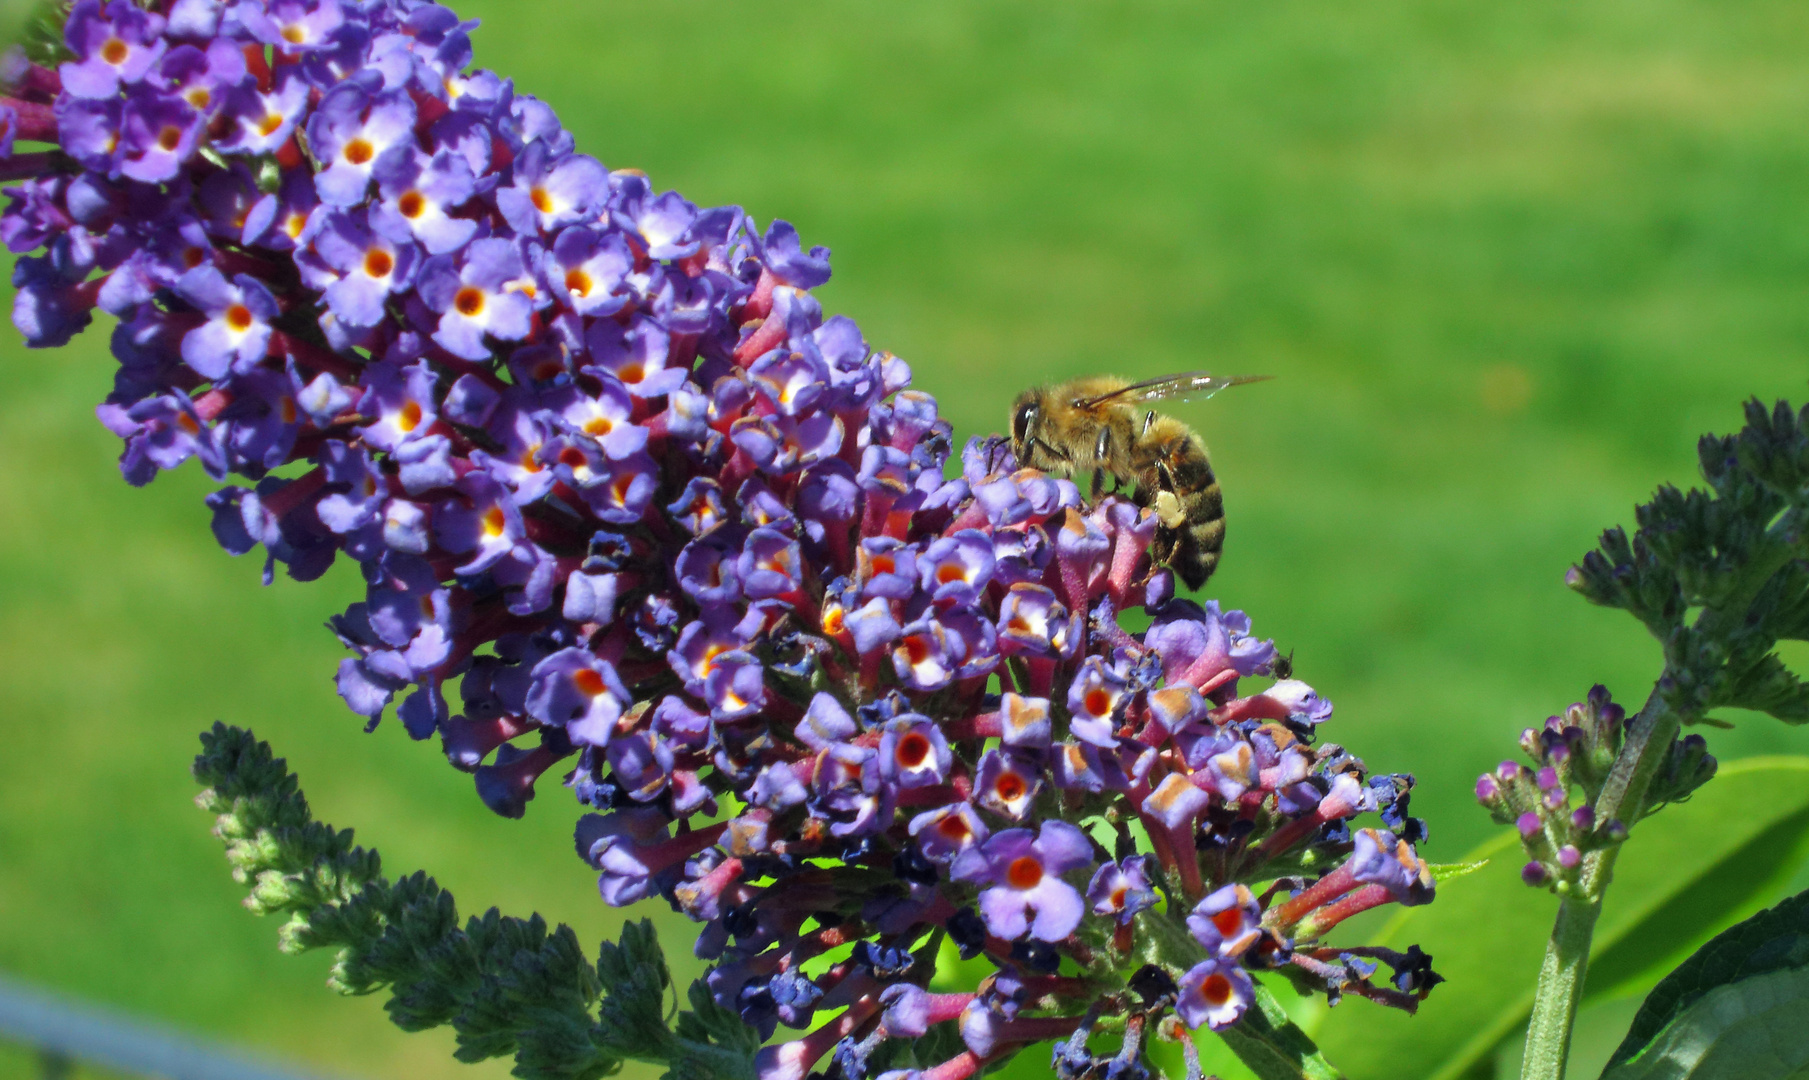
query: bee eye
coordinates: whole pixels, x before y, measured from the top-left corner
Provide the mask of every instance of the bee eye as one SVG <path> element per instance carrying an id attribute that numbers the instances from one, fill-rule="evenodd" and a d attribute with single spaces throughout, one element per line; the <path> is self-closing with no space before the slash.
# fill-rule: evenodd
<path id="1" fill-rule="evenodd" d="M 1021 445 L 1026 441 L 1032 423 L 1038 412 L 1037 406 L 1033 403 L 1026 403 L 1018 409 L 1013 419 L 1012 427 L 1014 442 Z"/>

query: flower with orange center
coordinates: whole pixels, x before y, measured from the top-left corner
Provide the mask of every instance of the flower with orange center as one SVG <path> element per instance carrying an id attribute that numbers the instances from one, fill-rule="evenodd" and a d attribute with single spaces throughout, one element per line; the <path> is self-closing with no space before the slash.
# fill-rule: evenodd
<path id="1" fill-rule="evenodd" d="M 1187 918 L 1187 924 L 1194 936 L 1211 955 L 1232 961 L 1241 956 L 1260 939 L 1262 909 L 1249 888 L 1242 884 L 1232 883 L 1220 888 L 1200 901 Z"/>
<path id="2" fill-rule="evenodd" d="M 979 895 L 979 910 L 990 933 L 1010 941 L 1029 935 L 1046 943 L 1063 940 L 1078 926 L 1084 910 L 1082 896 L 1060 876 L 1095 863 L 1092 843 L 1075 825 L 1051 819 L 1035 835 L 1029 829 L 1014 829 L 994 834 L 983 843 L 960 853 L 949 867 L 953 880 L 986 883 L 992 886 Z"/>
<path id="3" fill-rule="evenodd" d="M 1156 897 L 1149 874 L 1152 861 L 1149 856 L 1133 855 L 1120 861 L 1102 865 L 1091 880 L 1085 896 L 1094 914 L 1114 918 L 1121 926 L 1128 925 L 1137 914 L 1155 903 Z"/>
<path id="4" fill-rule="evenodd" d="M 969 803 L 957 802 L 918 815 L 910 821 L 909 831 L 924 856 L 934 862 L 945 863 L 972 847 L 985 841 L 990 833 L 978 814 Z"/>
<path id="5" fill-rule="evenodd" d="M 1127 680 L 1110 666 L 1102 656 L 1089 656 L 1083 662 L 1070 687 L 1066 700 L 1071 719 L 1071 732 L 1077 738 L 1103 748 L 1113 748 L 1117 742 L 1115 729 L 1118 708 L 1126 693 Z"/>
<path id="6" fill-rule="evenodd" d="M 981 760 L 975 787 L 975 800 L 981 807 L 1008 818 L 1021 821 L 1028 815 L 1033 800 L 1042 786 L 1038 771 L 1031 760 L 1016 753 L 995 749 L 987 752 Z"/>
<path id="7" fill-rule="evenodd" d="M 879 766 L 884 777 L 904 788 L 921 787 L 945 782 L 952 763 L 952 755 L 946 739 L 939 728 L 929 717 L 916 713 L 904 713 L 890 720 L 884 728 L 878 750 Z"/>
<path id="8" fill-rule="evenodd" d="M 1175 1010 L 1180 1019 L 1190 1027 L 1196 1029 L 1204 1025 L 1215 1031 L 1224 1030 L 1242 1017 L 1254 998 L 1254 986 L 1249 976 L 1236 963 L 1214 957 L 1206 959 L 1193 967 L 1181 978 Z"/>

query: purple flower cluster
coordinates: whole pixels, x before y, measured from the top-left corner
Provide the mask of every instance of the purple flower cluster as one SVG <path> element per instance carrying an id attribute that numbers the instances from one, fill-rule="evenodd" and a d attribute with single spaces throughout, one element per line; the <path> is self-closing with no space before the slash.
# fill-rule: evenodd
<path id="1" fill-rule="evenodd" d="M 705 209 L 579 153 L 549 107 L 470 64 L 469 23 L 425 0 L 78 0 L 59 69 L 12 63 L 0 115 L 10 199 L 0 235 L 19 258 L 14 321 L 33 346 L 61 345 L 101 308 L 115 316 L 116 387 L 98 413 L 125 442 L 121 470 L 136 485 L 193 457 L 213 476 L 248 478 L 209 497 L 216 537 L 235 555 L 260 546 L 295 579 L 317 578 L 342 551 L 360 563 L 369 592 L 332 623 L 351 653 L 336 676 L 343 699 L 374 727 L 391 704 L 415 739 L 435 735 L 496 812 L 517 817 L 554 765 L 586 806 L 576 844 L 612 905 L 658 895 L 699 921 L 710 993 L 769 1039 L 780 1024 L 810 1033 L 761 1052 L 761 1080 L 799 1080 L 829 1054 L 850 1080 L 878 1072 L 937 1023 L 954 1025 L 965 1049 L 885 1076 L 957 1080 L 1024 1044 L 1054 1039 L 1058 1074 L 1088 1074 L 1087 1037 L 1103 1015 L 1125 1016 L 1118 1077 L 1141 1070 L 1142 1037 L 1170 1010 L 1189 1028 L 1234 1025 L 1253 1001 L 1257 970 L 1410 1009 L 1435 980 L 1423 954 L 1326 948 L 1317 942 L 1345 917 L 1387 902 L 1425 903 L 1433 893 L 1405 775 L 1374 775 L 1339 746 L 1314 741 L 1332 706 L 1291 677 L 1244 695 L 1239 680 L 1276 674 L 1277 654 L 1241 613 L 1176 597 L 1173 573 L 1150 560 L 1155 518 L 1116 496 L 1087 506 L 1073 483 L 1019 467 L 998 438 L 969 442 L 949 478 L 950 428 L 898 358 L 871 350 L 851 320 L 825 316 L 809 291 L 829 278 L 828 254 L 779 221 L 760 231 L 739 207 Z M 997 969 L 968 993 L 927 991 L 943 941 Z M 13 137 L 54 147 L 14 154 Z"/>
<path id="2" fill-rule="evenodd" d="M 1521 869 L 1524 883 L 1569 896 L 1586 887 L 1582 869 L 1586 856 L 1615 847 L 1627 839 L 1628 824 L 1616 818 L 1601 818 L 1595 809 L 1627 736 L 1627 716 L 1604 686 L 1593 686 L 1585 701 L 1571 704 L 1562 714 L 1548 717 L 1542 727 L 1523 730 L 1519 746 L 1534 763 L 1532 768 L 1508 760 L 1476 780 L 1475 795 L 1498 823 L 1515 825 L 1529 860 Z M 1700 733 L 1673 740 L 1651 781 L 1648 814 L 1668 802 L 1680 800 L 1713 776 L 1718 764 Z"/>

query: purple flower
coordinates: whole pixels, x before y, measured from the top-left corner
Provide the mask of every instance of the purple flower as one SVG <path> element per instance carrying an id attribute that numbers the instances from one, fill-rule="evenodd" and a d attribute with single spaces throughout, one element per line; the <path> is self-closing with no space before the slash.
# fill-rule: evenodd
<path id="1" fill-rule="evenodd" d="M 221 111 L 227 122 L 224 136 L 214 140 L 212 146 L 224 153 L 258 155 L 275 153 L 290 140 L 305 112 L 311 87 L 300 76 L 286 69 L 267 93 L 252 85 L 235 87 L 227 95 Z M 313 185 L 311 181 L 308 185 L 311 196 Z"/>
<path id="2" fill-rule="evenodd" d="M 935 619 L 924 619 L 903 628 L 892 650 L 895 671 L 900 680 L 913 690 L 934 691 L 948 686 L 955 678 L 965 653 L 965 644 L 959 634 Z"/>
<path id="3" fill-rule="evenodd" d="M 1152 691 L 1148 696 L 1149 713 L 1171 733 L 1177 732 L 1187 726 L 1204 720 L 1208 712 L 1207 703 L 1192 686 L 1183 684 Z"/>
<path id="4" fill-rule="evenodd" d="M 852 737 L 858 730 L 853 720 L 832 695 L 819 692 L 814 697 L 795 731 L 797 738 L 812 749 L 819 750 Z"/>
<path id="5" fill-rule="evenodd" d="M 668 835 L 668 821 L 658 810 L 635 809 L 604 815 L 585 814 L 578 822 L 575 838 L 579 856 L 600 871 L 599 889 L 605 902 L 615 906 L 624 906 L 644 897 L 654 888 L 652 877 L 664 867 L 656 865 L 651 851 Z"/>
<path id="6" fill-rule="evenodd" d="M 696 242 L 689 242 L 688 232 L 697 217 L 697 208 L 674 191 L 653 197 L 644 177 L 628 175 L 620 179 L 622 189 L 617 201 L 619 206 L 612 215 L 621 227 L 635 235 L 650 257 L 656 259 L 681 259 L 694 254 L 698 246 Z"/>
<path id="7" fill-rule="evenodd" d="M 770 225 L 761 244 L 761 254 L 777 279 L 786 284 L 805 289 L 814 288 L 828 281 L 830 275 L 829 262 L 830 250 L 823 246 L 815 246 L 807 253 L 802 251 L 799 237 L 794 227 L 782 220 L 775 220 Z"/>
<path id="8" fill-rule="evenodd" d="M 1126 680 L 1106 665 L 1104 658 L 1093 656 L 1085 659 L 1068 692 L 1067 705 L 1071 718 L 1071 731 L 1077 737 L 1094 745 L 1109 748 L 1116 745 L 1115 730 L 1117 713 L 1126 691 Z"/>
<path id="9" fill-rule="evenodd" d="M 761 527 L 748 534 L 736 564 L 736 574 L 741 582 L 744 595 L 755 600 L 794 594 L 802 584 L 802 559 L 797 541 L 780 530 Z"/>
<path id="10" fill-rule="evenodd" d="M 316 187 L 322 202 L 341 207 L 351 207 L 364 199 L 377 161 L 388 151 L 411 137 L 416 115 L 414 104 L 404 92 L 390 91 L 374 93 L 361 81 L 341 83 L 324 97 L 308 122 L 307 133 L 312 151 L 325 166 L 316 178 Z"/>
<path id="11" fill-rule="evenodd" d="M 1207 808 L 1211 801 L 1210 796 L 1182 775 L 1171 772 L 1139 806 L 1143 813 L 1184 835 L 1190 833 L 1193 823 Z"/>
<path id="12" fill-rule="evenodd" d="M 896 717 L 887 723 L 878 748 L 878 763 L 881 773 L 886 779 L 902 788 L 912 788 L 945 782 L 953 760 L 946 738 L 932 720 L 920 714 L 908 713 Z"/>
<path id="13" fill-rule="evenodd" d="M 803 353 L 775 350 L 754 362 L 748 369 L 748 376 L 756 390 L 783 416 L 793 417 L 809 414 L 826 389 L 827 369 L 821 360 Z"/>
<path id="14" fill-rule="evenodd" d="M 124 140 L 121 124 L 122 114 L 121 104 L 117 99 L 91 100 L 69 97 L 58 100 L 56 108 L 60 144 L 64 151 L 79 164 L 104 176 L 117 176 L 119 150 Z M 128 0 L 113 0 L 117 4 L 125 4 Z"/>
<path id="15" fill-rule="evenodd" d="M 1177 1015 L 1192 1029 L 1205 1025 L 1216 1031 L 1230 1026 L 1240 1019 L 1254 999 L 1254 986 L 1249 976 L 1234 963 L 1210 957 L 1191 968 L 1179 981 L 1180 992 L 1175 1008 Z"/>
<path id="16" fill-rule="evenodd" d="M 966 529 L 949 536 L 937 539 L 928 546 L 918 564 L 923 586 L 936 602 L 966 605 L 975 603 L 992 578 L 995 560 L 993 542 L 978 530 Z"/>
<path id="17" fill-rule="evenodd" d="M 103 422 L 117 435 L 128 441 L 121 459 L 121 470 L 129 480 L 141 484 L 148 481 L 155 471 L 173 469 L 192 456 L 198 458 L 212 477 L 224 477 L 226 469 L 215 431 L 207 426 L 196 411 L 192 401 L 179 390 L 143 400 L 126 409 L 105 405 L 99 411 Z"/>
<path id="18" fill-rule="evenodd" d="M 1037 834 L 1022 828 L 998 833 L 956 858 L 949 871 L 953 880 L 991 884 L 979 897 L 980 909 L 990 931 L 1001 938 L 1016 939 L 1027 933 L 1041 941 L 1061 941 L 1076 929 L 1084 912 L 1081 895 L 1058 876 L 1094 863 L 1091 845 L 1079 829 L 1063 821 L 1045 821 Z"/>
<path id="19" fill-rule="evenodd" d="M 251 35 L 259 41 L 285 52 L 304 52 L 321 48 L 328 43 L 344 22 L 344 17 L 338 0 L 268 0 L 268 5 L 241 1 L 234 7 L 234 15 Z"/>
<path id="20" fill-rule="evenodd" d="M 62 260 L 27 256 L 18 260 L 14 267 L 13 283 L 19 290 L 13 306 L 13 322 L 32 347 L 50 347 L 65 344 L 92 321 L 93 289 L 84 287 L 80 271 Z"/>
<path id="21" fill-rule="evenodd" d="M 456 482 L 463 498 L 442 503 L 434 516 L 435 537 L 445 550 L 467 556 L 467 561 L 453 570 L 462 575 L 478 574 L 494 566 L 523 542 L 525 530 L 521 514 L 509 492 L 497 481 L 482 472 L 473 472 Z"/>
<path id="22" fill-rule="evenodd" d="M 1261 936 L 1261 906 L 1245 885 L 1233 883 L 1219 889 L 1201 900 L 1187 917 L 1187 924 L 1196 939 L 1212 955 L 1222 959 L 1235 959 L 1248 950 Z"/>
<path id="23" fill-rule="evenodd" d="M 507 287 L 522 277 L 525 268 L 516 245 L 496 237 L 473 242 L 464 251 L 463 259 L 456 264 L 450 256 L 437 256 L 426 261 L 420 271 L 418 288 L 423 302 L 440 316 L 432 338 L 456 356 L 471 360 L 487 359 L 492 352 L 484 340 L 486 335 L 502 340 L 519 340 L 527 335 L 533 305 L 527 297 Z"/>
<path id="24" fill-rule="evenodd" d="M 1023 697 L 1015 693 L 1006 693 L 1001 697 L 1000 710 L 1001 740 L 1007 746 L 1033 750 L 1046 749 L 1050 744 L 1052 736 L 1050 705 L 1047 699 Z"/>
<path id="25" fill-rule="evenodd" d="M 893 788 L 882 780 L 875 760 L 876 752 L 871 749 L 832 743 L 818 755 L 813 785 L 816 798 L 832 817 L 831 834 L 837 836 L 855 836 L 871 833 L 889 824 L 895 805 Z"/>
<path id="26" fill-rule="evenodd" d="M 570 384 L 546 396 L 544 404 L 564 430 L 593 441 L 612 459 L 625 459 L 641 451 L 648 442 L 648 429 L 632 422 L 633 400 L 625 388 L 612 380 L 605 379 L 596 393 L 585 393 Z"/>
<path id="27" fill-rule="evenodd" d="M 104 99 L 113 97 L 121 85 L 141 82 L 161 58 L 167 47 L 161 36 L 165 22 L 161 16 L 144 11 L 127 0 L 112 0 L 103 13 L 100 0 L 78 0 L 70 10 L 64 37 L 76 60 L 62 64 L 59 70 L 63 89 L 77 98 Z"/>
<path id="28" fill-rule="evenodd" d="M 530 144 L 515 163 L 512 184 L 495 192 L 498 210 L 513 229 L 522 234 L 533 236 L 588 219 L 608 196 L 609 180 L 606 170 L 593 158 L 577 154 L 555 157 L 547 145 L 538 141 Z"/>
<path id="29" fill-rule="evenodd" d="M 612 728 L 630 698 L 614 668 L 584 649 L 567 648 L 545 657 L 533 668 L 531 685 L 526 698 L 527 714 L 544 723 L 564 727 L 574 742 L 590 745 L 606 745 Z"/>
<path id="30" fill-rule="evenodd" d="M 416 248 L 405 241 L 399 243 L 368 229 L 361 213 L 329 213 L 329 224 L 314 237 L 314 247 L 328 265 L 343 275 L 324 291 L 331 313 L 343 323 L 355 327 L 373 327 L 384 319 L 386 299 L 410 286 L 417 259 Z"/>
<path id="31" fill-rule="evenodd" d="M 1000 608 L 998 632 L 1001 649 L 1008 655 L 1052 656 L 1064 653 L 1069 645 L 1067 613 L 1050 589 L 1043 586 L 1019 583 L 1011 586 Z"/>
<path id="32" fill-rule="evenodd" d="M 625 239 L 617 232 L 600 233 L 588 227 L 574 226 L 560 231 L 545 258 L 543 270 L 549 285 L 567 306 L 581 315 L 598 316 L 612 315 L 626 306 L 631 296 L 623 289 L 635 262 Z M 615 330 L 619 340 L 620 327 L 616 326 Z"/>
<path id="33" fill-rule="evenodd" d="M 1036 769 L 1026 758 L 995 749 L 988 751 L 982 756 L 975 784 L 975 801 L 983 807 L 1015 821 L 1024 820 L 1042 784 Z"/>
<path id="34" fill-rule="evenodd" d="M 203 116 L 182 98 L 141 88 L 128 96 L 121 116 L 120 139 L 116 152 L 119 171 L 128 178 L 148 183 L 157 183 L 174 179 L 183 165 L 194 153 L 201 132 Z"/>
<path id="35" fill-rule="evenodd" d="M 1278 703 L 1287 710 L 1286 718 L 1295 722 L 1308 725 L 1316 725 L 1328 719 L 1332 712 L 1332 703 L 1320 697 L 1314 689 L 1303 682 L 1291 679 L 1278 681 L 1263 693 L 1263 697 Z"/>
<path id="36" fill-rule="evenodd" d="M 1128 925 L 1138 913 L 1154 905 L 1157 898 L 1149 877 L 1149 856 L 1131 856 L 1123 860 L 1102 865 L 1090 881 L 1086 894 L 1086 899 L 1094 915 L 1112 917 L 1121 925 Z"/>
<path id="37" fill-rule="evenodd" d="M 157 75 L 162 89 L 179 97 L 198 113 L 210 117 L 218 113 L 230 92 L 245 84 L 247 76 L 244 54 L 229 41 L 211 41 L 204 50 L 191 45 L 176 46 L 166 53 L 158 66 Z"/>
<path id="38" fill-rule="evenodd" d="M 438 407 L 435 399 L 436 373 L 424 360 L 402 369 L 387 363 L 374 364 L 366 370 L 363 381 L 366 389 L 360 401 L 360 411 L 373 422 L 357 430 L 366 441 L 379 450 L 392 451 L 408 440 L 419 437 L 435 422 Z"/>
<path id="39" fill-rule="evenodd" d="M 953 803 L 938 809 L 925 812 L 912 819 L 908 831 L 916 840 L 924 856 L 937 863 L 947 863 L 986 840 L 990 833 L 973 808 L 968 803 Z"/>
<path id="40" fill-rule="evenodd" d="M 476 194 L 475 178 L 466 159 L 445 150 L 431 157 L 405 144 L 391 149 L 378 160 L 373 171 L 382 200 L 370 209 L 370 227 L 397 243 L 417 243 L 430 255 L 440 255 L 456 251 L 474 238 L 480 229 L 479 221 L 451 214 Z"/>
<path id="41" fill-rule="evenodd" d="M 608 475 L 597 483 L 583 488 L 580 493 L 588 509 L 603 522 L 616 525 L 627 525 L 641 520 L 657 489 L 659 473 L 657 465 L 646 453 L 637 453 L 621 460 L 610 462 Z"/>
<path id="42" fill-rule="evenodd" d="M 1431 902 L 1436 884 L 1427 865 L 1416 853 L 1410 844 L 1400 840 L 1387 829 L 1367 828 L 1354 831 L 1355 846 L 1348 863 L 1356 881 L 1384 886 L 1404 907 Z"/>

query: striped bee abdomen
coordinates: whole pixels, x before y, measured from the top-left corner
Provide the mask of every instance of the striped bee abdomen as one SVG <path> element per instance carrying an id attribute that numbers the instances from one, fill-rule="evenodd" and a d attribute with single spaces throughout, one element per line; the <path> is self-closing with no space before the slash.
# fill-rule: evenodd
<path id="1" fill-rule="evenodd" d="M 1159 560 L 1168 563 L 1190 590 L 1200 588 L 1216 569 L 1224 541 L 1225 523 L 1222 494 L 1203 444 L 1189 431 L 1155 445 L 1152 497 L 1159 499 L 1163 493 L 1171 494 L 1174 501 L 1158 530 L 1156 545 Z"/>

